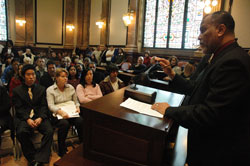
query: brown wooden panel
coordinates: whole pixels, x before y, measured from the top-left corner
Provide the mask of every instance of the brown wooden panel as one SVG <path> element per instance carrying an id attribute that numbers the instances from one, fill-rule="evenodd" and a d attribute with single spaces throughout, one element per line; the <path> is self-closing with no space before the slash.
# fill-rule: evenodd
<path id="1" fill-rule="evenodd" d="M 128 135 L 121 132 L 97 125 L 94 125 L 92 129 L 91 138 L 91 144 L 93 151 L 97 152 L 102 153 L 111 157 L 116 157 L 122 160 L 132 161 L 141 163 L 145 163 L 148 161 L 149 151 L 149 141 L 138 138 L 131 135 Z M 96 137 L 96 135 L 100 135 L 102 137 Z M 108 146 L 107 145 L 113 145 L 111 146 L 106 147 Z"/>

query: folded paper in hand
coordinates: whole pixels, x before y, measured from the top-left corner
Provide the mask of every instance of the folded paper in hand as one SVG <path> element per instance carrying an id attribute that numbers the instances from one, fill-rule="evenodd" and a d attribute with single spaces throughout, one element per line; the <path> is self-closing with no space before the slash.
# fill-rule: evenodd
<path id="1" fill-rule="evenodd" d="M 127 99 L 127 100 L 120 104 L 120 106 L 133 110 L 142 114 L 144 114 L 157 117 L 159 118 L 163 118 L 163 115 L 156 111 L 152 109 L 151 108 L 152 105 L 151 104 L 147 104 L 130 98 Z"/>
<path id="2" fill-rule="evenodd" d="M 62 103 L 55 105 L 58 107 L 69 115 L 70 119 L 71 118 L 79 117 L 79 113 L 76 112 L 76 106 L 74 102 L 73 101 L 69 101 L 67 102 Z M 57 114 L 56 113 L 56 117 L 59 119 L 63 119 L 63 117 L 61 115 Z"/>

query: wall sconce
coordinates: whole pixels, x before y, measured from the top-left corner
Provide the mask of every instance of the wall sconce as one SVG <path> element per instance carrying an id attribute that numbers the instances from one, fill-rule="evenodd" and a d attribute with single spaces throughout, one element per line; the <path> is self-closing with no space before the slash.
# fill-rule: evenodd
<path id="1" fill-rule="evenodd" d="M 98 20 L 96 23 L 96 24 L 100 30 L 103 26 L 104 24 L 105 23 L 101 20 Z"/>
<path id="2" fill-rule="evenodd" d="M 123 19 L 125 26 L 128 26 L 130 23 L 131 25 L 132 19 L 133 21 L 134 11 L 132 10 L 127 13 L 123 15 Z"/>
<path id="3" fill-rule="evenodd" d="M 25 20 L 16 20 L 16 23 L 20 24 L 19 25 L 19 26 L 23 26 L 26 22 Z"/>
<path id="4" fill-rule="evenodd" d="M 75 27 L 74 25 L 67 25 L 66 28 L 70 31 L 71 31 L 76 28 Z"/>
<path id="5" fill-rule="evenodd" d="M 211 4 L 213 6 L 216 6 L 218 4 L 218 0 L 212 0 L 212 3 L 211 0 L 205 0 L 205 2 L 203 4 L 204 8 L 204 12 L 207 14 L 211 12 L 212 10 Z"/>

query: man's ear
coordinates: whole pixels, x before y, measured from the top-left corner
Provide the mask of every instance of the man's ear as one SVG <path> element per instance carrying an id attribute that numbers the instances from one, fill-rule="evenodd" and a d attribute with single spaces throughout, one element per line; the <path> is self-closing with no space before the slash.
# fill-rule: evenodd
<path id="1" fill-rule="evenodd" d="M 226 24 L 219 24 L 217 27 L 218 37 L 220 37 L 224 35 L 227 29 L 228 28 L 224 25 Z"/>

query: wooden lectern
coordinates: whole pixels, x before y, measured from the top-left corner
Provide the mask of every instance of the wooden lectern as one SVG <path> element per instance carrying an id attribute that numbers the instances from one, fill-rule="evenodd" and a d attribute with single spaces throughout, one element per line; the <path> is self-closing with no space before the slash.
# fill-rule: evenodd
<path id="1" fill-rule="evenodd" d="M 116 91 L 94 101 L 85 104 L 83 108 L 84 130 L 84 144 L 83 142 L 84 151 L 83 156 L 91 160 L 95 160 L 106 164 L 107 165 L 137 165 L 154 166 L 161 165 L 163 157 L 165 146 L 166 137 L 171 126 L 172 122 L 170 119 L 163 119 L 140 114 L 131 110 L 121 107 L 120 104 L 125 100 L 124 95 L 125 88 Z M 184 98 L 184 95 L 182 95 L 165 91 L 154 89 L 157 93 L 155 102 L 167 102 L 172 106 L 179 106 Z M 146 93 L 147 90 L 152 91 L 152 88 L 137 85 L 138 89 Z"/>

